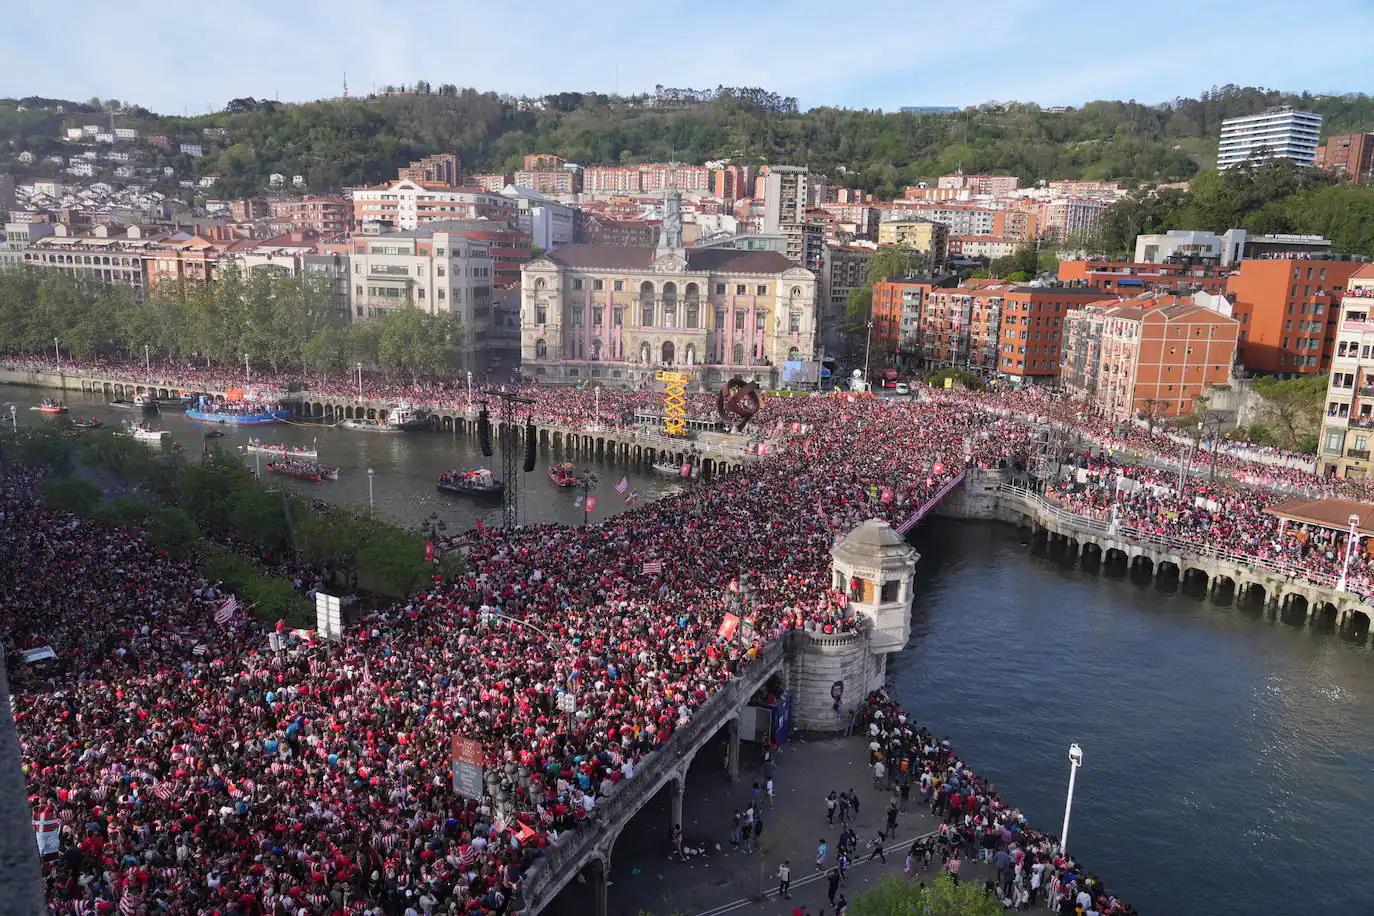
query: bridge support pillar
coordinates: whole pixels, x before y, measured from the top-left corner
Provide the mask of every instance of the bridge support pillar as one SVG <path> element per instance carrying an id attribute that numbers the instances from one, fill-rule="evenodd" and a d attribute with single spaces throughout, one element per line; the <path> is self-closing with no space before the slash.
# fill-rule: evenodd
<path id="1" fill-rule="evenodd" d="M 606 862 L 598 859 L 591 870 L 592 894 L 592 907 L 591 912 L 592 916 L 607 916 L 608 910 L 608 866 Z"/>
<path id="2" fill-rule="evenodd" d="M 727 764 L 728 778 L 733 782 L 739 780 L 740 760 L 740 720 L 738 714 L 727 722 L 728 741 Z"/>
<path id="3" fill-rule="evenodd" d="M 670 810 L 671 820 L 670 828 L 681 825 L 683 821 L 683 809 L 685 793 L 685 775 L 672 780 L 672 786 Z"/>

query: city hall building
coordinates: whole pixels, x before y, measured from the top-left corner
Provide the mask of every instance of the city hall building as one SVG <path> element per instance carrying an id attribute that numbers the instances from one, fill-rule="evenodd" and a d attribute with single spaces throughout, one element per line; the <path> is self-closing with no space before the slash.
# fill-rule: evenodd
<path id="1" fill-rule="evenodd" d="M 638 386 L 663 368 L 681 371 L 709 389 L 737 374 L 770 387 L 781 383 L 783 362 L 814 358 L 816 329 L 816 277 L 811 271 L 797 267 L 779 252 L 713 248 L 696 250 L 683 247 L 680 195 L 669 192 L 657 248 L 566 244 L 528 263 L 522 270 L 521 319 L 522 375 L 539 381 L 570 384 L 593 380 L 616 386 Z"/>

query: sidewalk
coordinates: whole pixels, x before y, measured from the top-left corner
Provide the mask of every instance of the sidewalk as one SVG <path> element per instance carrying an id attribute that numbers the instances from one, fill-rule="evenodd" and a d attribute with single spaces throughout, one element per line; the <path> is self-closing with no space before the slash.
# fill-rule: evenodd
<path id="1" fill-rule="evenodd" d="M 938 829 L 938 823 L 915 796 L 906 814 L 900 815 L 895 835 L 886 838 L 887 862 L 867 862 L 871 841 L 883 825 L 890 793 L 873 789 L 865 744 L 859 738 L 823 738 L 809 741 L 792 739 L 777 757 L 774 808 L 765 807 L 761 851 L 752 855 L 732 850 L 729 840 L 731 814 L 748 806 L 753 781 L 764 783 L 758 746 L 743 744 L 739 782 L 729 783 L 717 745 L 707 745 L 698 756 L 688 776 L 683 813 L 685 846 L 705 848 L 705 853 L 682 862 L 669 858 L 669 802 L 665 792 L 644 808 L 619 837 L 611 858 L 608 912 L 614 916 L 648 913 L 664 916 L 716 916 L 737 911 L 787 915 L 800 903 L 814 916 L 828 908 L 826 875 L 815 868 L 816 847 L 822 837 L 829 846 L 827 868 L 835 864 L 837 840 L 843 826 L 826 824 L 825 798 L 829 791 L 856 790 L 861 800 L 859 815 L 850 817 L 850 826 L 858 835 L 858 847 L 841 891 L 850 901 L 888 874 L 902 875 L 906 852 L 914 839 Z M 784 859 L 791 860 L 792 900 L 778 900 L 777 868 Z M 991 868 L 966 861 L 960 879 L 981 883 L 992 876 Z M 941 868 L 936 860 L 926 873 L 914 875 L 913 880 L 933 881 Z M 756 901 L 761 888 L 769 893 L 767 901 Z"/>

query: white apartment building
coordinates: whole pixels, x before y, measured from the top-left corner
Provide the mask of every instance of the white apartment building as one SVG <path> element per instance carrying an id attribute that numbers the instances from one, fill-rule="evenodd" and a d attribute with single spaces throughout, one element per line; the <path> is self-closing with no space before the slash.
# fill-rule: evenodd
<path id="1" fill-rule="evenodd" d="M 1313 166 L 1323 120 L 1322 115 L 1297 110 L 1290 107 L 1270 109 L 1262 114 L 1227 119 L 1222 122 L 1217 159 L 1217 169 L 1227 169 L 1248 161 L 1284 158 L 1301 165 Z"/>
<path id="2" fill-rule="evenodd" d="M 516 222 L 520 230 L 529 234 L 533 245 L 546 251 L 574 241 L 574 208 L 558 202 L 536 191 L 509 185 L 501 192 L 502 196 L 512 200 L 518 208 Z"/>
<path id="3" fill-rule="evenodd" d="M 353 237 L 349 263 L 351 287 L 351 317 L 354 322 L 364 321 L 398 309 L 417 308 L 432 314 L 446 312 L 455 316 L 464 331 L 460 368 L 478 370 L 484 366 L 491 321 L 492 262 L 488 243 L 444 231 L 442 222 L 411 230 Z"/>
<path id="4" fill-rule="evenodd" d="M 1319 444 L 1318 464 L 1320 473 L 1345 478 L 1362 478 L 1374 476 L 1374 464 L 1371 460 L 1371 449 L 1374 445 L 1374 265 L 1365 265 L 1350 276 L 1343 299 Z"/>
<path id="5" fill-rule="evenodd" d="M 451 219 L 474 219 L 515 220 L 518 206 L 515 201 L 500 194 L 473 187 L 455 187 L 441 183 L 400 179 L 381 186 L 354 189 L 352 193 L 355 223 L 364 231 L 412 230 L 429 221 Z"/>

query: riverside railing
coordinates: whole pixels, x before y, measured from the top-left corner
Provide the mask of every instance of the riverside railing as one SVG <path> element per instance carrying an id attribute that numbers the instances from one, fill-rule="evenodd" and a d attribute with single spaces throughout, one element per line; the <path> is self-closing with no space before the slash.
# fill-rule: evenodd
<path id="1" fill-rule="evenodd" d="M 1242 565 L 1252 570 L 1262 570 L 1314 588 L 1335 590 L 1338 582 L 1337 574 L 1313 570 L 1295 564 L 1164 534 L 1135 526 L 1117 524 L 1114 528 L 1107 520 L 1073 512 L 1033 491 L 1010 484 L 1001 484 L 999 492 L 1015 496 L 1047 516 L 1081 531 L 1117 537 L 1161 548 L 1174 554 L 1185 554 Z M 1348 582 L 1346 591 L 1363 599 L 1374 592 L 1374 588 L 1358 588 Z"/>

